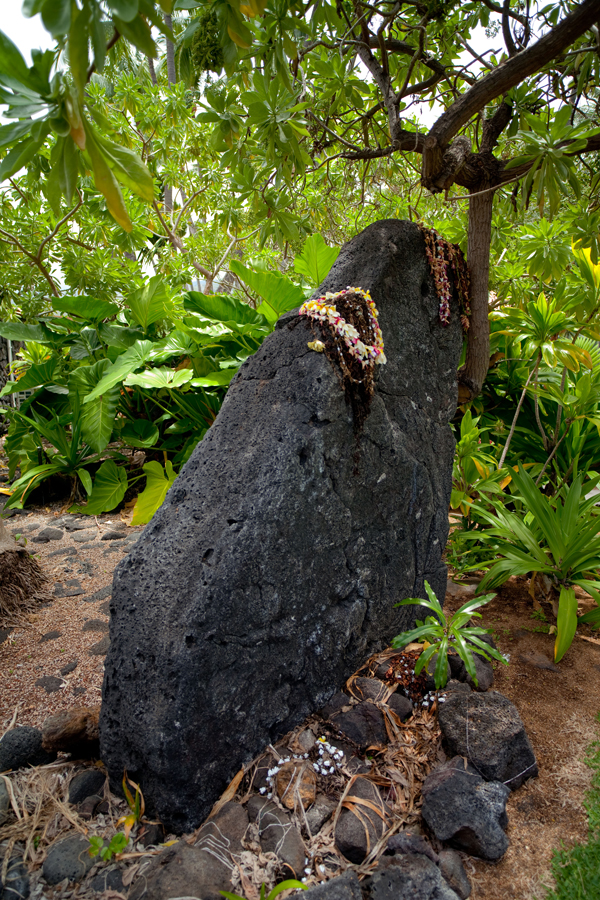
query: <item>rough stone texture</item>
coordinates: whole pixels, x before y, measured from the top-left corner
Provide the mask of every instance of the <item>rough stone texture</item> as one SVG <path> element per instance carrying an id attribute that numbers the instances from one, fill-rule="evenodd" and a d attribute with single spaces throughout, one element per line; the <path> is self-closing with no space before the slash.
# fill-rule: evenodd
<path id="1" fill-rule="evenodd" d="M 33 543 L 48 543 L 49 541 L 60 540 L 63 538 L 63 531 L 59 529 L 50 527 L 43 528 L 43 529 L 31 539 Z"/>
<path id="2" fill-rule="evenodd" d="M 58 691 L 66 684 L 62 678 L 55 676 L 43 676 L 35 681 L 35 685 L 44 689 L 48 693 L 53 693 Z"/>
<path id="3" fill-rule="evenodd" d="M 439 721 L 450 755 L 467 757 L 487 781 L 497 781 L 507 784 L 511 790 L 516 790 L 525 780 L 538 775 L 536 759 L 522 721 L 514 704 L 499 692 L 491 691 L 484 694 L 451 692 L 439 710 Z"/>
<path id="4" fill-rule="evenodd" d="M 345 799 L 346 804 L 352 804 L 356 811 L 344 806 L 337 820 L 335 831 L 335 841 L 337 849 L 352 863 L 361 864 L 382 836 L 388 824 L 385 806 L 375 784 L 364 777 L 357 777 Z"/>
<path id="5" fill-rule="evenodd" d="M 369 654 L 380 649 L 421 614 L 417 607 L 393 607 L 402 597 L 422 595 L 424 578 L 443 597 L 447 572 L 440 555 L 446 542 L 454 440 L 448 425 L 456 406 L 456 369 L 462 341 L 457 304 L 453 303 L 451 324 L 444 328 L 420 230 L 412 223 L 389 220 L 373 224 L 345 246 L 319 292 L 357 285 L 370 290 L 378 307 L 388 364 L 378 368 L 376 391 L 362 434 L 357 436 L 336 368 L 322 355 L 307 348 L 320 329 L 294 312 L 282 316 L 276 329 L 234 377 L 217 420 L 187 462 L 159 511 L 115 571 L 111 608 L 111 644 L 106 661 L 101 722 L 101 755 L 116 782 L 127 768 L 168 828 L 181 832 L 199 824 L 240 766 L 323 704 Z"/>
<path id="6" fill-rule="evenodd" d="M 196 897 L 205 900 L 222 900 L 221 890 L 232 890 L 230 878 L 233 864 L 233 855 L 242 851 L 241 841 L 248 824 L 248 817 L 243 807 L 235 803 L 226 803 L 222 809 L 199 830 L 195 846 L 190 846 L 183 841 L 162 851 L 140 875 L 135 881 L 128 896 L 129 900 L 163 900 L 170 898 Z"/>
<path id="7" fill-rule="evenodd" d="M 439 859 L 439 865 L 442 876 L 449 885 L 455 892 L 461 900 L 467 900 L 471 893 L 472 887 L 462 862 L 461 856 L 456 850 L 448 849 L 440 850 Z"/>
<path id="8" fill-rule="evenodd" d="M 360 884 L 357 876 L 355 872 L 351 870 L 340 876 L 318 885 L 310 888 L 302 893 L 302 900 L 362 900 L 362 894 Z"/>
<path id="9" fill-rule="evenodd" d="M 463 757 L 456 757 L 432 771 L 424 782 L 422 815 L 425 822 L 439 840 L 451 842 L 453 846 L 475 856 L 490 860 L 501 859 L 510 844 L 504 832 L 507 826 L 506 802 L 510 792 L 509 788 L 497 782 L 486 782 L 469 763 L 466 767 Z"/>
<path id="10" fill-rule="evenodd" d="M 371 701 L 363 701 L 346 712 L 342 711 L 331 716 L 330 721 L 335 728 L 364 752 L 368 746 L 381 746 L 387 744 L 387 733 L 383 714 Z"/>
<path id="11" fill-rule="evenodd" d="M 365 893 L 369 900 L 457 900 L 457 894 L 448 886 L 435 863 L 425 856 L 407 854 L 393 857 L 383 857 L 374 874 L 363 882 Z"/>
<path id="12" fill-rule="evenodd" d="M 87 619 L 82 628 L 82 632 L 93 631 L 104 633 L 108 633 L 109 629 L 108 622 L 100 619 Z"/>
<path id="13" fill-rule="evenodd" d="M 92 878 L 90 885 L 91 889 L 100 893 L 105 891 L 124 892 L 124 889 L 121 871 L 117 868 L 111 868 L 102 870 Z"/>
<path id="14" fill-rule="evenodd" d="M 106 778 L 105 774 L 101 769 L 94 768 L 92 769 L 86 769 L 76 774 L 70 783 L 68 796 L 70 804 L 78 804 L 88 797 L 94 795 L 101 794 Z"/>
<path id="15" fill-rule="evenodd" d="M 266 798 L 254 796 L 248 801 L 248 815 L 250 820 L 257 823 L 261 847 L 264 852 L 272 852 L 276 854 L 287 869 L 284 877 L 299 879 L 302 875 L 306 853 L 306 848 L 299 831 L 292 823 L 291 818 L 277 806 Z"/>
<path id="16" fill-rule="evenodd" d="M 97 861 L 89 855 L 90 842 L 84 835 L 75 834 L 52 845 L 43 864 L 42 871 L 43 877 L 49 885 L 56 885 L 66 878 L 71 882 L 80 882 Z"/>
<path id="17" fill-rule="evenodd" d="M 30 896 L 30 886 L 29 873 L 21 855 L 16 855 L 11 857 L 8 863 L 5 880 L 0 879 L 0 889 L 3 888 L 0 893 L 1 900 L 23 900 Z M 1 846 L 0 850 L 6 849 Z"/>
<path id="18" fill-rule="evenodd" d="M 10 803 L 9 795 L 5 779 L 0 778 L 0 826 L 4 824 L 7 820 Z"/>
<path id="19" fill-rule="evenodd" d="M 306 812 L 304 818 L 312 836 L 316 835 L 322 827 L 331 817 L 338 805 L 336 801 L 331 800 L 324 795 L 318 794 L 314 803 Z"/>
<path id="20" fill-rule="evenodd" d="M 413 706 L 410 699 L 396 691 L 388 699 L 387 704 L 391 710 L 395 712 L 402 721 L 404 721 L 413 713 Z"/>
<path id="21" fill-rule="evenodd" d="M 110 636 L 107 634 L 99 641 L 91 646 L 88 650 L 88 655 L 95 655 L 102 656 L 106 655 L 109 649 L 110 645 Z"/>
<path id="22" fill-rule="evenodd" d="M 40 765 L 52 762 L 56 757 L 56 753 L 46 753 L 42 747 L 42 732 L 30 726 L 23 726 L 12 729 L 6 733 L 0 742 L 0 772 L 18 768 L 28 765 Z"/>

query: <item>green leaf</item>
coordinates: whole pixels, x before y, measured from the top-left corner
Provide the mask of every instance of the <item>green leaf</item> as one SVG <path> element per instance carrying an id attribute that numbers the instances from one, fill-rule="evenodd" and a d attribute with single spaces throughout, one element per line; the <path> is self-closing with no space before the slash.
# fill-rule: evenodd
<path id="1" fill-rule="evenodd" d="M 65 296 L 51 299 L 53 308 L 61 312 L 78 317 L 89 322 L 97 322 L 115 315 L 119 310 L 119 305 L 97 298 L 84 295 L 80 296 Z"/>
<path id="2" fill-rule="evenodd" d="M 321 234 L 315 234 L 307 237 L 301 254 L 295 258 L 294 265 L 295 271 L 303 275 L 312 286 L 317 287 L 322 283 L 329 272 L 339 253 L 339 248 L 331 248 L 327 246 Z"/>
<path id="3" fill-rule="evenodd" d="M 30 73 L 23 57 L 16 46 L 4 32 L 0 31 L 0 73 L 9 75 L 26 85 L 30 85 Z"/>
<path id="4" fill-rule="evenodd" d="M 129 446 L 142 449 L 147 449 L 155 445 L 159 438 L 159 430 L 155 424 L 145 419 L 138 419 L 133 421 L 127 421 L 121 430 L 120 435 L 121 440 Z"/>
<path id="5" fill-rule="evenodd" d="M 138 14 L 138 0 L 107 0 L 109 6 L 114 12 L 118 16 L 123 20 L 130 23 Z"/>
<path id="6" fill-rule="evenodd" d="M 85 399 L 84 405 L 91 402 L 117 384 L 123 381 L 130 373 L 144 365 L 152 349 L 152 342 L 148 341 L 138 340 L 131 347 L 118 357 L 116 361 L 106 372 L 102 379 Z"/>
<path id="7" fill-rule="evenodd" d="M 555 643 L 554 656 L 555 662 L 560 661 L 569 648 L 574 638 L 577 627 L 577 601 L 573 587 L 562 587 L 560 592 L 559 601 L 559 607 L 557 621 L 557 635 Z"/>
<path id="8" fill-rule="evenodd" d="M 126 302 L 131 311 L 134 320 L 147 332 L 149 326 L 155 322 L 167 317 L 170 310 L 170 295 L 166 284 L 160 275 L 154 275 L 143 288 L 137 290 L 130 294 Z"/>
<path id="9" fill-rule="evenodd" d="M 116 28 L 123 37 L 139 49 L 143 55 L 152 58 L 156 58 L 156 46 L 152 38 L 150 28 L 146 22 L 139 16 L 128 22 L 117 16 L 113 16 L 113 20 Z"/>
<path id="10" fill-rule="evenodd" d="M 106 460 L 99 468 L 94 479 L 93 488 L 87 504 L 81 507 L 73 507 L 71 511 L 91 515 L 97 515 L 115 508 L 124 498 L 128 484 L 126 470 L 122 467 L 118 467 L 113 460 Z"/>
<path id="11" fill-rule="evenodd" d="M 76 473 L 80 479 L 89 498 L 92 491 L 92 480 L 90 475 L 88 471 L 84 468 L 76 469 Z"/>
<path id="12" fill-rule="evenodd" d="M 69 36 L 68 43 L 70 68 L 80 101 L 82 101 L 87 80 L 87 73 L 89 64 L 88 49 L 89 35 L 88 31 L 89 15 L 89 9 L 86 4 L 81 11 L 73 4 L 74 17 L 72 25 L 69 29 Z"/>
<path id="13" fill-rule="evenodd" d="M 237 371 L 237 368 L 228 368 L 220 371 L 211 373 L 205 376 L 192 379 L 191 384 L 194 387 L 212 387 L 228 385 Z"/>
<path id="14" fill-rule="evenodd" d="M 96 139 L 97 135 L 90 123 L 82 119 L 86 137 L 86 152 L 91 162 L 96 188 L 104 195 L 109 211 L 117 223 L 127 232 L 131 232 L 132 226 L 118 183 L 101 150 Z"/>
<path id="15" fill-rule="evenodd" d="M 293 879 L 289 879 L 279 883 L 273 888 L 269 894 L 267 900 L 274 900 L 282 892 L 286 890 L 299 889 L 307 890 L 308 886 L 297 880 Z"/>
<path id="16" fill-rule="evenodd" d="M 47 384 L 53 381 L 55 371 L 59 360 L 55 357 L 43 363 L 31 365 L 25 372 L 21 378 L 14 382 L 8 381 L 0 392 L 0 397 L 11 394 L 36 388 Z"/>
<path id="17" fill-rule="evenodd" d="M 146 202 L 151 203 L 154 198 L 154 182 L 151 174 L 139 155 L 133 151 L 108 139 L 97 133 L 96 142 L 107 163 L 117 180 Z"/>
<path id="18" fill-rule="evenodd" d="M 140 373 L 129 375 L 124 383 L 127 385 L 138 385 L 147 389 L 175 389 L 189 382 L 193 376 L 193 370 L 188 368 L 178 370 L 161 367 L 160 368 L 150 369 Z"/>
<path id="19" fill-rule="evenodd" d="M 84 403 L 85 398 L 98 384 L 111 366 L 109 360 L 103 359 L 90 366 L 82 366 L 71 373 L 69 380 L 69 391 L 73 415 L 79 422 L 83 441 L 95 452 L 101 453 L 109 443 L 114 426 L 116 410 L 120 395 L 120 386 L 113 385 L 89 403 Z"/>
<path id="20" fill-rule="evenodd" d="M 304 291 L 284 275 L 271 272 L 261 272 L 252 270 L 243 265 L 237 260 L 231 260 L 230 269 L 239 277 L 254 291 L 260 295 L 272 310 L 277 319 L 284 313 L 301 305 L 305 301 Z"/>
<path id="21" fill-rule="evenodd" d="M 0 149 L 11 144 L 18 139 L 23 137 L 31 131 L 32 121 L 31 119 L 25 119 L 25 120 L 7 124 L 0 127 Z"/>
<path id="22" fill-rule="evenodd" d="M 177 476 L 170 461 L 166 460 L 165 469 L 155 460 L 142 466 L 147 478 L 145 490 L 139 494 L 133 512 L 132 525 L 147 524 L 161 506 L 169 489 Z"/>
<path id="23" fill-rule="evenodd" d="M 69 30 L 71 23 L 71 17 L 72 7 L 71 0 L 46 0 L 41 9 L 42 20 L 46 29 L 50 32 L 53 37 L 59 37 L 66 34 Z"/>
<path id="24" fill-rule="evenodd" d="M 50 126 L 48 122 L 43 122 L 40 135 L 37 139 L 33 137 L 29 137 L 11 149 L 0 165 L 0 182 L 12 176 L 27 164 L 37 153 L 44 143 L 50 130 Z"/>
<path id="25" fill-rule="evenodd" d="M 269 326 L 267 320 L 248 305 L 231 296 L 224 294 L 207 295 L 191 291 L 184 295 L 184 306 L 186 310 L 199 314 L 215 321 L 229 324 Z"/>

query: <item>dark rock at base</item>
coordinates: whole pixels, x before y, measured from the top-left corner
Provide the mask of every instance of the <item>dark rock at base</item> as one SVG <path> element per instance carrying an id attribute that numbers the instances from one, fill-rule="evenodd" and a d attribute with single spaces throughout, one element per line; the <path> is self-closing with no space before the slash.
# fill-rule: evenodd
<path id="1" fill-rule="evenodd" d="M 454 440 L 448 423 L 456 406 L 456 368 L 463 340 L 458 304 L 453 297 L 451 322 L 444 327 L 420 229 L 413 223 L 390 220 L 374 223 L 343 248 L 318 293 L 359 285 L 374 295 L 388 363 L 377 367 L 375 391 L 360 435 L 340 381 L 337 363 L 307 348 L 320 329 L 294 310 L 280 318 L 275 329 L 233 378 L 218 417 L 185 464 L 153 520 L 114 571 L 110 648 L 106 660 L 101 719 L 101 756 L 117 784 L 126 768 L 169 829 L 181 833 L 201 823 L 236 772 L 276 737 L 292 729 L 323 704 L 371 653 L 379 652 L 393 636 L 412 626 L 418 608 L 393 606 L 401 597 L 424 595 L 424 578 L 440 596 L 448 579 L 441 555 L 446 542 Z"/>
<path id="2" fill-rule="evenodd" d="M 93 818 L 97 810 L 103 799 L 100 795 L 92 794 L 86 798 L 77 805 L 77 812 L 80 817 L 85 820 L 89 820 Z"/>
<path id="3" fill-rule="evenodd" d="M 0 777 L 0 826 L 4 824 L 7 820 L 10 803 L 9 793 L 4 779 Z"/>
<path id="4" fill-rule="evenodd" d="M 102 770 L 95 768 L 90 768 L 77 773 L 69 784 L 69 790 L 68 799 L 71 804 L 78 804 L 90 796 L 103 794 L 102 793 L 106 778 L 105 774 Z"/>
<path id="5" fill-rule="evenodd" d="M 360 700 L 365 700 L 369 699 L 375 701 L 383 701 L 388 689 L 387 685 L 377 678 L 358 677 L 353 680 L 352 686 L 354 695 Z"/>
<path id="6" fill-rule="evenodd" d="M 472 887 L 466 872 L 460 855 L 457 851 L 450 849 L 445 849 L 440 851 L 439 858 L 439 868 L 444 879 L 455 892 L 461 900 L 467 900 L 471 893 Z"/>
<path id="7" fill-rule="evenodd" d="M 123 892 L 124 888 L 121 869 L 117 868 L 107 868 L 99 872 L 91 879 L 90 888 L 95 891 L 100 893 L 106 891 Z"/>
<path id="8" fill-rule="evenodd" d="M 494 671 L 491 663 L 475 652 L 473 658 L 477 680 L 477 686 L 468 674 L 463 660 L 456 654 L 452 654 L 448 657 L 452 678 L 467 683 L 476 690 L 482 692 L 488 691 L 492 687 L 494 680 Z"/>
<path id="9" fill-rule="evenodd" d="M 456 848 L 475 856 L 490 860 L 499 860 L 507 850 L 509 843 L 504 831 L 507 826 L 506 802 L 510 792 L 509 788 L 497 782 L 486 782 L 469 763 L 466 768 L 463 757 L 456 757 L 437 768 L 428 776 L 423 785 L 423 802 L 422 813 L 424 821 L 440 841 L 448 841 Z"/>
<path id="10" fill-rule="evenodd" d="M 57 639 L 62 636 L 62 632 L 57 630 L 53 630 L 42 635 L 38 643 L 43 643 L 48 641 Z"/>
<path id="11" fill-rule="evenodd" d="M 328 720 L 334 715 L 339 712 L 345 707 L 350 707 L 350 698 L 348 694 L 340 691 L 335 693 L 319 712 L 322 717 L 326 720 Z"/>
<path id="12" fill-rule="evenodd" d="M 91 646 L 88 651 L 88 655 L 97 655 L 102 656 L 107 654 L 110 646 L 110 638 L 108 634 L 99 641 Z"/>
<path id="13" fill-rule="evenodd" d="M 233 855 L 242 851 L 241 839 L 249 822 L 246 812 L 239 804 L 228 803 L 201 828 L 194 847 L 182 841 L 162 851 L 135 881 L 128 896 L 129 900 L 166 900 L 170 898 L 197 897 L 203 900 L 222 900 L 221 890 L 232 890 L 230 878 L 233 864 Z"/>
<path id="14" fill-rule="evenodd" d="M 145 847 L 154 846 L 163 843 L 165 839 L 165 833 L 164 828 L 161 823 L 145 823 L 142 829 L 138 834 L 136 839 L 136 843 L 140 843 Z"/>
<path id="15" fill-rule="evenodd" d="M 61 555 L 66 557 L 70 556 L 74 556 L 78 554 L 77 548 L 71 547 L 67 547 L 65 548 L 60 548 L 48 554 L 47 557 L 49 559 L 53 557 Z"/>
<path id="16" fill-rule="evenodd" d="M 425 692 L 431 692 L 436 690 L 435 680 L 434 675 L 438 657 L 436 653 L 427 664 L 425 672 L 425 683 L 424 688 Z M 447 667 L 447 680 L 451 679 L 452 675 L 449 661 Z"/>
<path id="17" fill-rule="evenodd" d="M 77 834 L 68 837 L 52 845 L 43 864 L 42 871 L 43 877 L 49 885 L 55 885 L 66 879 L 70 882 L 80 882 L 98 860 L 89 856 L 90 843 L 88 839 L 81 835 Z"/>
<path id="18" fill-rule="evenodd" d="M 363 889 L 370 900 L 458 900 L 456 893 L 450 888 L 443 878 L 437 865 L 425 856 L 408 854 L 390 857 L 383 857 L 373 875 L 363 881 Z"/>
<path id="19" fill-rule="evenodd" d="M 65 676 L 69 674 L 75 670 L 78 664 L 78 660 L 74 660 L 60 669 L 60 675 Z"/>
<path id="20" fill-rule="evenodd" d="M 56 754 L 44 751 L 42 747 L 42 732 L 30 726 L 23 726 L 9 730 L 0 741 L 0 772 L 15 769 L 28 765 L 44 765 L 56 759 Z"/>
<path id="21" fill-rule="evenodd" d="M 92 631 L 103 633 L 109 633 L 109 624 L 105 620 L 97 619 L 89 619 L 84 622 L 82 629 L 83 632 Z"/>
<path id="22" fill-rule="evenodd" d="M 381 746 L 386 744 L 388 739 L 383 714 L 371 701 L 364 701 L 351 708 L 348 712 L 339 712 L 331 716 L 329 721 L 338 731 L 363 751 L 370 746 Z"/>
<path id="23" fill-rule="evenodd" d="M 61 689 L 65 683 L 62 678 L 55 676 L 43 676 L 35 681 L 35 686 L 41 687 L 48 693 L 52 693 Z"/>
<path id="24" fill-rule="evenodd" d="M 345 803 L 355 805 L 356 812 L 346 807 L 342 808 L 337 821 L 335 831 L 335 843 L 338 850 L 352 863 L 361 864 L 385 831 L 387 818 L 385 806 L 377 788 L 374 783 L 360 776 L 354 782 L 349 793 L 345 799 Z M 369 806 L 360 803 L 361 799 L 375 806 L 379 813 Z"/>
<path id="25" fill-rule="evenodd" d="M 112 589 L 112 585 L 109 585 L 102 588 L 90 595 L 85 598 L 85 602 L 94 602 L 104 600 L 111 597 Z"/>
<path id="26" fill-rule="evenodd" d="M 6 876 L 3 882 L 0 877 L 0 889 L 4 888 L 0 894 L 1 900 L 24 900 L 30 896 L 30 886 L 29 873 L 21 855 L 15 855 L 9 859 Z"/>
<path id="27" fill-rule="evenodd" d="M 427 840 L 422 835 L 409 832 L 401 832 L 391 836 L 387 843 L 386 855 L 406 853 L 417 855 L 427 856 L 433 862 L 438 864 L 439 858 Z"/>
<path id="28" fill-rule="evenodd" d="M 388 699 L 387 704 L 396 714 L 400 719 L 401 721 L 405 721 L 413 712 L 413 706 L 410 699 L 396 691 Z"/>
<path id="29" fill-rule="evenodd" d="M 291 818 L 271 801 L 265 798 L 254 795 L 249 800 L 247 806 L 249 820 L 257 823 L 261 846 L 264 852 L 272 852 L 276 854 L 289 871 L 285 873 L 285 878 L 295 878 L 299 879 L 302 875 L 306 853 L 306 848 L 299 831 L 292 823 Z"/>
<path id="30" fill-rule="evenodd" d="M 338 805 L 336 801 L 331 800 L 322 794 L 318 794 L 313 804 L 305 813 L 305 818 L 312 836 L 316 835 L 322 827 L 331 817 Z"/>
<path id="31" fill-rule="evenodd" d="M 341 875 L 321 884 L 311 887 L 307 890 L 302 892 L 302 896 L 303 900 L 362 900 L 362 896 L 361 887 L 356 874 L 352 869 Z"/>
<path id="32" fill-rule="evenodd" d="M 63 531 L 59 529 L 50 527 L 45 527 L 31 539 L 33 543 L 47 543 L 56 540 L 61 540 L 63 537 Z"/>
<path id="33" fill-rule="evenodd" d="M 485 693 L 449 693 L 446 701 L 439 709 L 438 718 L 450 755 L 467 757 L 486 780 L 506 783 L 511 790 L 518 788 L 525 780 L 538 774 L 536 759 L 522 721 L 514 704 L 499 692 L 492 691 Z"/>

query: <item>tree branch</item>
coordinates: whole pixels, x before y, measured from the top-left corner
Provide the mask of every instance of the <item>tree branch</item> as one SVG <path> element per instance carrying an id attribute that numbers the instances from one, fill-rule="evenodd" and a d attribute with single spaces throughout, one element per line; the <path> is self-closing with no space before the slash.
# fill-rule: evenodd
<path id="1" fill-rule="evenodd" d="M 106 54 L 117 42 L 121 36 L 116 28 L 113 35 L 106 45 Z M 89 82 L 93 74 L 97 69 L 94 61 L 89 68 L 87 73 L 86 82 Z"/>

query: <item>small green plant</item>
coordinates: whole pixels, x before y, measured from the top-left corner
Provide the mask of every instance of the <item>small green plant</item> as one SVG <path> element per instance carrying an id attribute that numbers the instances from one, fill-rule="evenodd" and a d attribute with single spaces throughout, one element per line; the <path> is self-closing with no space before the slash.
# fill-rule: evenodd
<path id="1" fill-rule="evenodd" d="M 125 770 L 122 784 L 124 795 L 131 812 L 129 815 L 120 817 L 116 826 L 124 824 L 124 835 L 127 840 L 132 828 L 141 821 L 145 811 L 145 802 L 139 785 L 130 779 Z M 129 789 L 128 785 L 131 785 L 135 790 L 135 798 Z"/>
<path id="2" fill-rule="evenodd" d="M 90 846 L 88 851 L 91 858 L 99 855 L 104 861 L 108 862 L 117 854 L 123 852 L 127 845 L 128 839 L 123 832 L 118 832 L 112 838 L 108 845 L 104 847 L 104 839 L 99 836 L 92 836 L 90 839 Z"/>
<path id="3" fill-rule="evenodd" d="M 429 600 L 418 598 L 408 598 L 400 602 L 395 606 L 415 605 L 427 607 L 434 612 L 435 616 L 427 616 L 424 622 L 417 619 L 417 627 L 394 638 L 391 645 L 396 648 L 402 648 L 411 642 L 424 641 L 429 644 L 420 655 L 415 667 L 415 675 L 419 674 L 435 654 L 437 655 L 434 677 L 436 689 L 441 689 L 447 684 L 448 651 L 454 649 L 463 661 L 467 671 L 474 683 L 478 684 L 473 656 L 474 651 L 469 648 L 469 643 L 477 648 L 476 652 L 488 660 L 493 659 L 506 664 L 507 660 L 496 650 L 480 639 L 479 635 L 488 633 L 489 629 L 466 625 L 473 616 L 482 616 L 476 609 L 490 602 L 497 595 L 491 594 L 471 599 L 448 619 L 444 614 L 438 599 L 426 580 L 425 587 Z"/>
<path id="4" fill-rule="evenodd" d="M 301 882 L 293 879 L 290 879 L 282 882 L 272 889 L 266 898 L 266 900 L 274 900 L 282 891 L 293 889 L 299 889 L 306 890 L 307 886 Z M 220 893 L 229 900 L 247 900 L 243 896 L 233 893 L 225 891 L 220 891 Z M 264 882 L 261 886 L 260 896 L 260 900 L 265 900 L 265 896 L 266 890 Z"/>
<path id="5" fill-rule="evenodd" d="M 539 609 L 540 610 L 535 610 L 531 612 L 530 617 L 541 621 L 545 623 L 547 622 L 546 616 L 543 610 Z"/>

